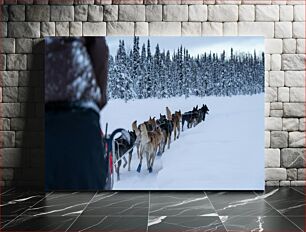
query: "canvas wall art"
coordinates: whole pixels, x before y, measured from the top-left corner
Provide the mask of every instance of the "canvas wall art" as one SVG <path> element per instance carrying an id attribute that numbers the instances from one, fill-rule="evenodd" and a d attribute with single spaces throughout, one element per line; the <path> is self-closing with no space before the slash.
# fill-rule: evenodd
<path id="1" fill-rule="evenodd" d="M 80 66 L 77 77 L 67 88 L 74 88 L 77 96 L 90 96 L 94 98 L 98 96 L 98 89 L 93 88 L 93 93 L 86 92 L 86 80 L 89 85 L 105 86 L 105 107 L 94 107 L 99 114 L 102 146 L 94 151 L 89 141 L 76 150 L 77 154 L 81 149 L 85 154 L 88 147 L 93 166 L 86 164 L 90 158 L 66 154 L 75 150 L 68 149 L 61 155 L 70 157 L 65 163 L 69 166 L 69 159 L 79 159 L 70 172 L 72 182 L 77 182 L 72 174 L 82 172 L 82 164 L 86 175 L 80 175 L 79 181 L 88 183 L 84 185 L 67 185 L 67 189 L 75 188 L 115 190 L 264 190 L 264 41 L 262 37 L 122 37 L 105 37 L 105 43 L 108 48 L 106 65 L 101 65 L 103 60 L 94 58 L 99 48 L 99 41 L 82 43 L 87 47 L 83 50 L 77 42 L 68 49 L 68 54 L 76 53 L 75 57 L 65 58 Z M 93 131 L 83 128 L 79 122 L 76 130 L 69 127 L 73 134 L 81 134 L 68 143 L 77 146 Z M 46 175 L 50 177 L 49 182 L 56 182 L 52 153 L 47 150 Z M 95 181 L 100 182 L 99 171 L 103 173 L 103 186 L 89 184 L 87 179 L 92 177 Z M 46 52 L 46 66 L 50 65 L 55 52 L 51 49 Z M 99 69 L 107 74 L 107 81 L 103 83 L 97 79 Z M 46 119 L 46 123 L 52 121 L 55 125 L 57 119 L 53 116 Z M 45 84 L 47 92 L 56 91 L 56 88 L 47 89 L 51 85 Z M 69 117 L 60 123 L 65 125 L 70 124 Z M 87 102 L 80 105 L 92 105 L 87 97 L 83 97 Z M 94 158 L 99 149 L 103 149 L 97 160 Z M 100 166 L 98 172 L 91 174 L 96 165 Z M 46 142 L 53 140 L 50 133 L 46 137 Z M 60 142 L 57 146 L 61 146 L 65 149 L 65 143 Z M 47 183 L 50 189 L 58 188 Z M 65 175 L 65 171 L 58 170 L 61 175 Z M 49 147 L 56 146 L 56 143 L 50 143 Z M 85 119 L 96 123 L 96 119 Z M 56 138 L 56 131 L 51 135 Z M 68 176 L 65 182 L 70 182 Z"/>

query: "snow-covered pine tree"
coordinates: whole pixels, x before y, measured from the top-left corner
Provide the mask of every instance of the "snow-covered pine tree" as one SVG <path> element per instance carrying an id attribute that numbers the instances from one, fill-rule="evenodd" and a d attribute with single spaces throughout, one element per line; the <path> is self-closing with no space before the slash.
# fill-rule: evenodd
<path id="1" fill-rule="evenodd" d="M 151 51 L 151 47 L 150 40 L 147 41 L 147 48 L 144 43 L 140 54 L 139 37 L 134 37 L 133 49 L 126 53 L 124 41 L 120 39 L 119 46 L 115 59 L 110 55 L 109 63 L 108 97 L 125 99 L 126 101 L 130 99 L 156 97 L 162 98 L 169 97 L 173 97 L 185 95 L 187 97 L 191 95 L 200 96 L 228 96 L 240 94 L 254 94 L 264 92 L 264 53 L 258 56 L 256 52 L 252 54 L 248 53 L 235 53 L 234 49 L 230 49 L 230 57 L 226 57 L 225 50 L 221 54 L 209 53 L 199 54 L 195 56 L 190 55 L 188 49 L 184 48 L 180 46 L 172 53 L 168 50 L 161 52 L 158 43 L 152 56 Z"/>

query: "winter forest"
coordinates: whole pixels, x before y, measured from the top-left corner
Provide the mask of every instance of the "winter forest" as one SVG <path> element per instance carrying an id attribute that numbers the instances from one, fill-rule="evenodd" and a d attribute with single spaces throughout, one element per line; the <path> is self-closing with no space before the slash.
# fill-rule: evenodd
<path id="1" fill-rule="evenodd" d="M 218 96 L 251 95 L 264 92 L 264 54 L 249 53 L 243 53 L 232 50 L 228 55 L 224 51 L 220 54 L 210 52 L 193 56 L 189 54 L 188 49 L 182 46 L 178 47 L 176 51 L 161 50 L 158 43 L 155 48 L 151 48 L 149 38 L 146 44 L 139 45 L 139 37 L 134 37 L 132 49 L 127 51 L 124 40 L 120 40 L 116 56 L 109 55 L 109 62 L 108 99 L 124 99 L 127 101 L 131 99 L 159 98 L 199 96 Z"/>

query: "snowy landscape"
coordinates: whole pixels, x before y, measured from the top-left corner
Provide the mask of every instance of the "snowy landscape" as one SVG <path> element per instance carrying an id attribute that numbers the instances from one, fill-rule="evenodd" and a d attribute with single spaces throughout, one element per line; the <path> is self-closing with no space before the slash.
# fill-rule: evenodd
<path id="1" fill-rule="evenodd" d="M 227 54 L 224 50 L 220 53 L 206 52 L 199 54 L 191 54 L 183 44 L 173 51 L 161 49 L 158 43 L 151 49 L 150 39 L 141 45 L 139 38 L 135 36 L 128 45 L 122 39 L 115 45 L 118 49 L 110 55 L 108 90 L 108 103 L 101 113 L 101 127 L 104 129 L 107 122 L 109 132 L 119 128 L 130 130 L 133 121 L 137 120 L 138 125 L 152 117 L 158 119 L 160 114 L 166 114 L 166 106 L 170 109 L 172 113 L 179 110 L 183 113 L 192 110 L 197 104 L 200 108 L 204 103 L 208 106 L 209 112 L 205 121 L 200 123 L 195 127 L 187 129 L 186 125 L 178 140 L 173 141 L 173 133 L 170 149 L 166 149 L 162 156 L 156 156 L 152 174 L 146 169 L 146 159 L 143 160 L 143 167 L 140 173 L 136 171 L 139 161 L 135 148 L 131 164 L 131 172 L 121 166 L 120 173 L 121 180 L 114 180 L 114 190 L 264 190 L 264 58 L 263 53 L 256 51 L 238 52 L 230 48 Z M 192 45 L 192 37 L 188 43 Z"/>
<path id="2" fill-rule="evenodd" d="M 121 168 L 121 180 L 114 183 L 114 190 L 142 190 L 147 189 L 170 190 L 198 189 L 221 190 L 238 189 L 242 190 L 253 189 L 263 189 L 264 181 L 264 94 L 249 96 L 221 97 L 208 97 L 202 98 L 198 97 L 167 99 L 152 99 L 134 100 L 127 103 L 123 100 L 111 100 L 101 114 L 101 126 L 108 122 L 110 131 L 119 128 L 125 128 L 131 131 L 131 123 L 135 120 L 142 122 L 147 120 L 151 116 L 157 116 L 161 113 L 165 114 L 165 107 L 175 110 L 187 111 L 197 104 L 202 106 L 203 102 L 208 105 L 210 112 L 205 121 L 190 129 L 185 128 L 178 140 L 171 143 L 171 148 L 162 155 L 156 159 L 152 174 L 144 167 L 140 174 L 136 171 L 139 161 L 134 150 L 130 173 L 126 168 Z"/>

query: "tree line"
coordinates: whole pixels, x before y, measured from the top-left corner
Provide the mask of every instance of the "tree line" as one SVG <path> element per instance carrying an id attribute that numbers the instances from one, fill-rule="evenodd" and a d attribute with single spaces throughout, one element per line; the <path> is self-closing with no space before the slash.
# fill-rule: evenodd
<path id="1" fill-rule="evenodd" d="M 255 49 L 253 54 L 249 53 L 235 52 L 232 48 L 228 56 L 224 51 L 220 54 L 210 52 L 193 56 L 190 55 L 188 49 L 182 46 L 172 53 L 168 50 L 161 51 L 158 43 L 152 54 L 150 40 L 142 44 L 140 50 L 139 37 L 134 37 L 132 50 L 127 51 L 124 40 L 120 40 L 117 52 L 115 56 L 109 55 L 109 64 L 108 99 L 123 99 L 127 100 L 134 99 L 157 98 L 164 98 L 186 96 L 221 96 L 244 95 L 252 95 L 264 92 L 264 53 L 256 54 Z"/>

